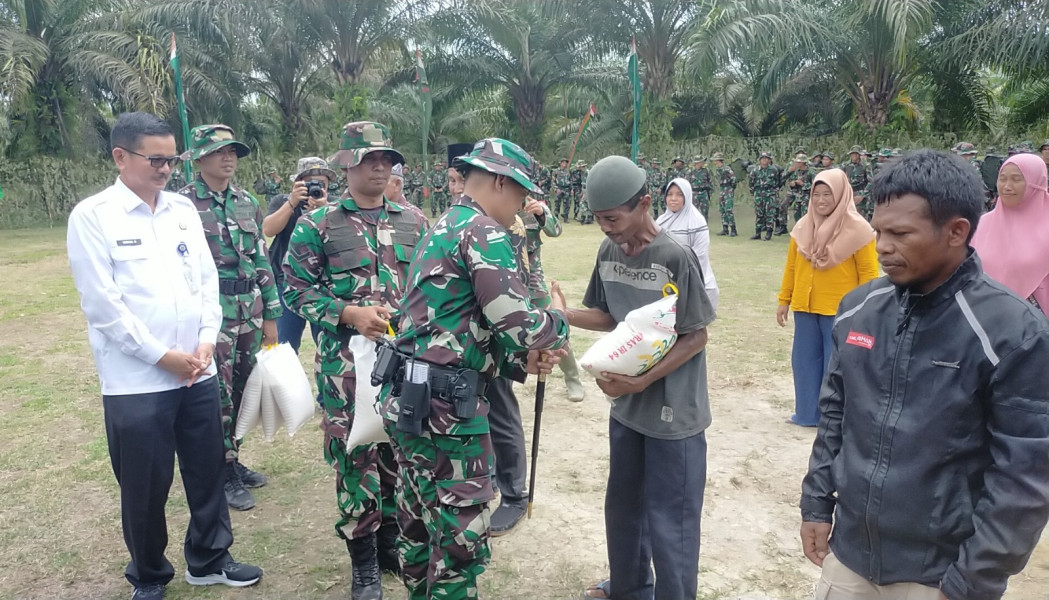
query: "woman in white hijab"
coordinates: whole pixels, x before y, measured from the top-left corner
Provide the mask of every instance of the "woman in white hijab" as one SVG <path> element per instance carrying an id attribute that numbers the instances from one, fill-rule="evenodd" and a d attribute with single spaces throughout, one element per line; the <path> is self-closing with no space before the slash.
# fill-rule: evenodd
<path id="1" fill-rule="evenodd" d="M 692 192 L 690 183 L 685 178 L 675 178 L 666 186 L 665 193 L 667 210 L 656 221 L 658 226 L 693 251 L 701 267 L 706 292 L 715 311 L 718 305 L 719 291 L 711 266 L 709 254 L 710 242 L 709 229 L 706 220 L 692 202 Z"/>

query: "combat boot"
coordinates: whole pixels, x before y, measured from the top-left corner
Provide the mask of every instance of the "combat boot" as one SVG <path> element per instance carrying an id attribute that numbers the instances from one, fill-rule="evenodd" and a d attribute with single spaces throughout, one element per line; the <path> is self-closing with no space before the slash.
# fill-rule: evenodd
<path id="1" fill-rule="evenodd" d="M 251 492 L 245 487 L 235 462 L 228 462 L 226 465 L 226 481 L 224 485 L 224 490 L 229 508 L 240 511 L 249 510 L 255 506 L 255 500 Z"/>
<path id="2" fill-rule="evenodd" d="M 570 350 L 567 356 L 563 357 L 559 365 L 564 374 L 568 395 L 568 399 L 573 402 L 581 402 L 585 397 L 585 391 L 581 382 L 578 365 L 574 353 Z"/>
<path id="3" fill-rule="evenodd" d="M 382 600 L 383 596 L 382 590 L 380 569 L 377 556 L 377 537 L 374 533 L 365 537 L 345 541 L 351 557 L 352 573 L 351 600 Z"/>
<path id="4" fill-rule="evenodd" d="M 764 241 L 770 241 L 772 238 L 773 232 L 770 228 L 765 231 L 764 237 Z"/>
<path id="5" fill-rule="evenodd" d="M 735 225 L 731 225 L 730 237 L 737 237 L 738 233 Z"/>
<path id="6" fill-rule="evenodd" d="M 377 539 L 377 547 L 378 563 L 381 571 L 388 572 L 398 576 L 400 572 L 399 554 L 397 546 L 399 535 L 399 528 L 396 522 L 389 522 L 381 525 L 376 535 Z"/>
<path id="7" fill-rule="evenodd" d="M 234 463 L 243 484 L 245 488 L 257 488 L 265 486 L 268 482 L 268 478 L 263 474 L 252 470 L 236 460 Z"/>
<path id="8" fill-rule="evenodd" d="M 762 234 L 762 230 L 760 229 L 756 229 L 756 231 L 754 235 L 750 238 L 748 239 L 753 240 L 761 240 Z"/>
<path id="9" fill-rule="evenodd" d="M 717 235 L 721 236 L 725 236 L 729 235 L 729 228 L 727 225 L 723 225 L 723 227 L 722 231 L 718 234 Z"/>

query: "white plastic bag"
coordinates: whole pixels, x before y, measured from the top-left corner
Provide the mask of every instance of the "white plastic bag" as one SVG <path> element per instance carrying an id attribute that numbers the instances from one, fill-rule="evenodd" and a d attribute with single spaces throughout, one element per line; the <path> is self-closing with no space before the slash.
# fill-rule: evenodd
<path id="1" fill-rule="evenodd" d="M 263 381 L 263 371 L 256 363 L 245 385 L 237 418 L 235 433 L 235 438 L 239 440 L 244 438 L 246 434 L 258 424 L 260 416 Z"/>
<path id="2" fill-rule="evenodd" d="M 297 355 L 287 342 L 260 351 L 258 363 L 264 370 L 264 392 L 268 388 L 279 411 L 289 437 L 294 435 L 301 427 L 311 419 L 314 413 L 314 400 L 311 388 L 306 374 Z"/>
<path id="3" fill-rule="evenodd" d="M 658 301 L 631 311 L 617 327 L 597 341 L 579 360 L 580 365 L 598 379 L 602 379 L 601 373 L 606 372 L 631 376 L 639 375 L 647 371 L 667 354 L 677 339 L 675 328 L 677 294 L 671 294 Z"/>
<path id="4" fill-rule="evenodd" d="M 274 439 L 278 430 L 283 423 L 283 418 L 273 396 L 272 389 L 267 386 L 263 386 L 260 404 L 260 419 L 264 440 L 271 443 Z"/>
<path id="5" fill-rule="evenodd" d="M 347 448 L 378 442 L 388 443 L 390 440 L 383 427 L 383 419 L 377 410 L 376 399 L 381 388 L 371 385 L 370 378 L 377 354 L 376 342 L 372 341 L 361 335 L 355 335 L 350 338 L 348 346 L 354 357 L 354 364 L 356 377 L 353 424 L 346 441 Z"/>

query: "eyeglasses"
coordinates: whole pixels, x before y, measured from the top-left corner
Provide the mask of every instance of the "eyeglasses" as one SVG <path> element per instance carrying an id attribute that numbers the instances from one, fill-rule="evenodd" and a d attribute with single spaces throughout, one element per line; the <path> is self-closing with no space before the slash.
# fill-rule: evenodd
<path id="1" fill-rule="evenodd" d="M 123 147 L 118 147 L 121 149 L 133 155 L 141 157 L 148 160 L 152 168 L 159 169 L 166 165 L 175 168 L 181 163 L 181 156 L 164 157 L 158 156 L 147 156 Z"/>

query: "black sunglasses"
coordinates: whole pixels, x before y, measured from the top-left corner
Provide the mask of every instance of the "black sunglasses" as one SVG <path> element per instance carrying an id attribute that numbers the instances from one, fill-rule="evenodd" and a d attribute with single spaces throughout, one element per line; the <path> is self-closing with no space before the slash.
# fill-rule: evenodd
<path id="1" fill-rule="evenodd" d="M 177 166 L 181 163 L 181 156 L 178 155 L 170 157 L 151 156 L 147 156 L 123 147 L 117 147 L 133 155 L 147 159 L 152 167 L 155 169 L 159 169 L 166 165 L 167 165 L 173 168 Z"/>

